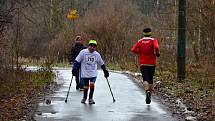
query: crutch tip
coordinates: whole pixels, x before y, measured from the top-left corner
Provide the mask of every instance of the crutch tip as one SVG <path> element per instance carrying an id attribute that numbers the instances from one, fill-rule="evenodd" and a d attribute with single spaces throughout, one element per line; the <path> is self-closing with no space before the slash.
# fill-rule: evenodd
<path id="1" fill-rule="evenodd" d="M 67 100 L 65 100 L 65 103 L 67 103 Z"/>

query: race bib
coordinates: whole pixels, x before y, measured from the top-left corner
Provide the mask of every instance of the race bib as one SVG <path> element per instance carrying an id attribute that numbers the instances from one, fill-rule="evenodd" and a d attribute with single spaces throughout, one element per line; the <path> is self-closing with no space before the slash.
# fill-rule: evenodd
<path id="1" fill-rule="evenodd" d="M 88 70 L 95 70 L 96 68 L 96 56 L 94 55 L 86 55 L 86 60 L 85 69 Z"/>

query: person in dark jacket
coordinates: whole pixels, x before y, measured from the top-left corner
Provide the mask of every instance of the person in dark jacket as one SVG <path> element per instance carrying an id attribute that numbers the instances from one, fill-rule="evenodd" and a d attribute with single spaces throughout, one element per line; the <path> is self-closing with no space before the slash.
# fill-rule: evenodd
<path id="1" fill-rule="evenodd" d="M 82 36 L 76 36 L 75 40 L 75 44 L 72 46 L 70 56 L 70 60 L 69 60 L 71 65 L 72 64 L 73 64 L 75 60 L 75 59 L 81 50 L 86 48 L 83 43 L 84 43 L 82 38 L 80 37 Z M 78 74 L 74 75 L 76 79 L 76 87 L 77 91 L 78 89 L 83 90 L 83 82 L 81 81 L 81 77 L 79 77 L 79 71 L 78 69 Z"/>

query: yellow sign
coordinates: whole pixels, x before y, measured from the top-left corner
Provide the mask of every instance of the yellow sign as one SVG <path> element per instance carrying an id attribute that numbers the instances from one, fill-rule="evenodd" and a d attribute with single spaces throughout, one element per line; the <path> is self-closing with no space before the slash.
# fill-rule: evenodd
<path id="1" fill-rule="evenodd" d="M 70 10 L 68 14 L 67 13 L 67 18 L 70 19 L 75 19 L 79 18 L 79 14 L 78 16 L 77 10 Z"/>

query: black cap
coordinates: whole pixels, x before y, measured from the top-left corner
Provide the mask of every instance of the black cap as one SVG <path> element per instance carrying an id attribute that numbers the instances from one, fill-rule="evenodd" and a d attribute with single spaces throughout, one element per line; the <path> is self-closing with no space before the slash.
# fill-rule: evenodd
<path id="1" fill-rule="evenodd" d="M 145 33 L 147 33 L 151 32 L 151 29 L 150 28 L 147 28 L 143 29 L 144 34 Z"/>
<path id="2" fill-rule="evenodd" d="M 150 37 L 152 33 L 150 28 L 147 28 L 143 29 L 143 32 L 144 36 L 149 37 Z"/>

